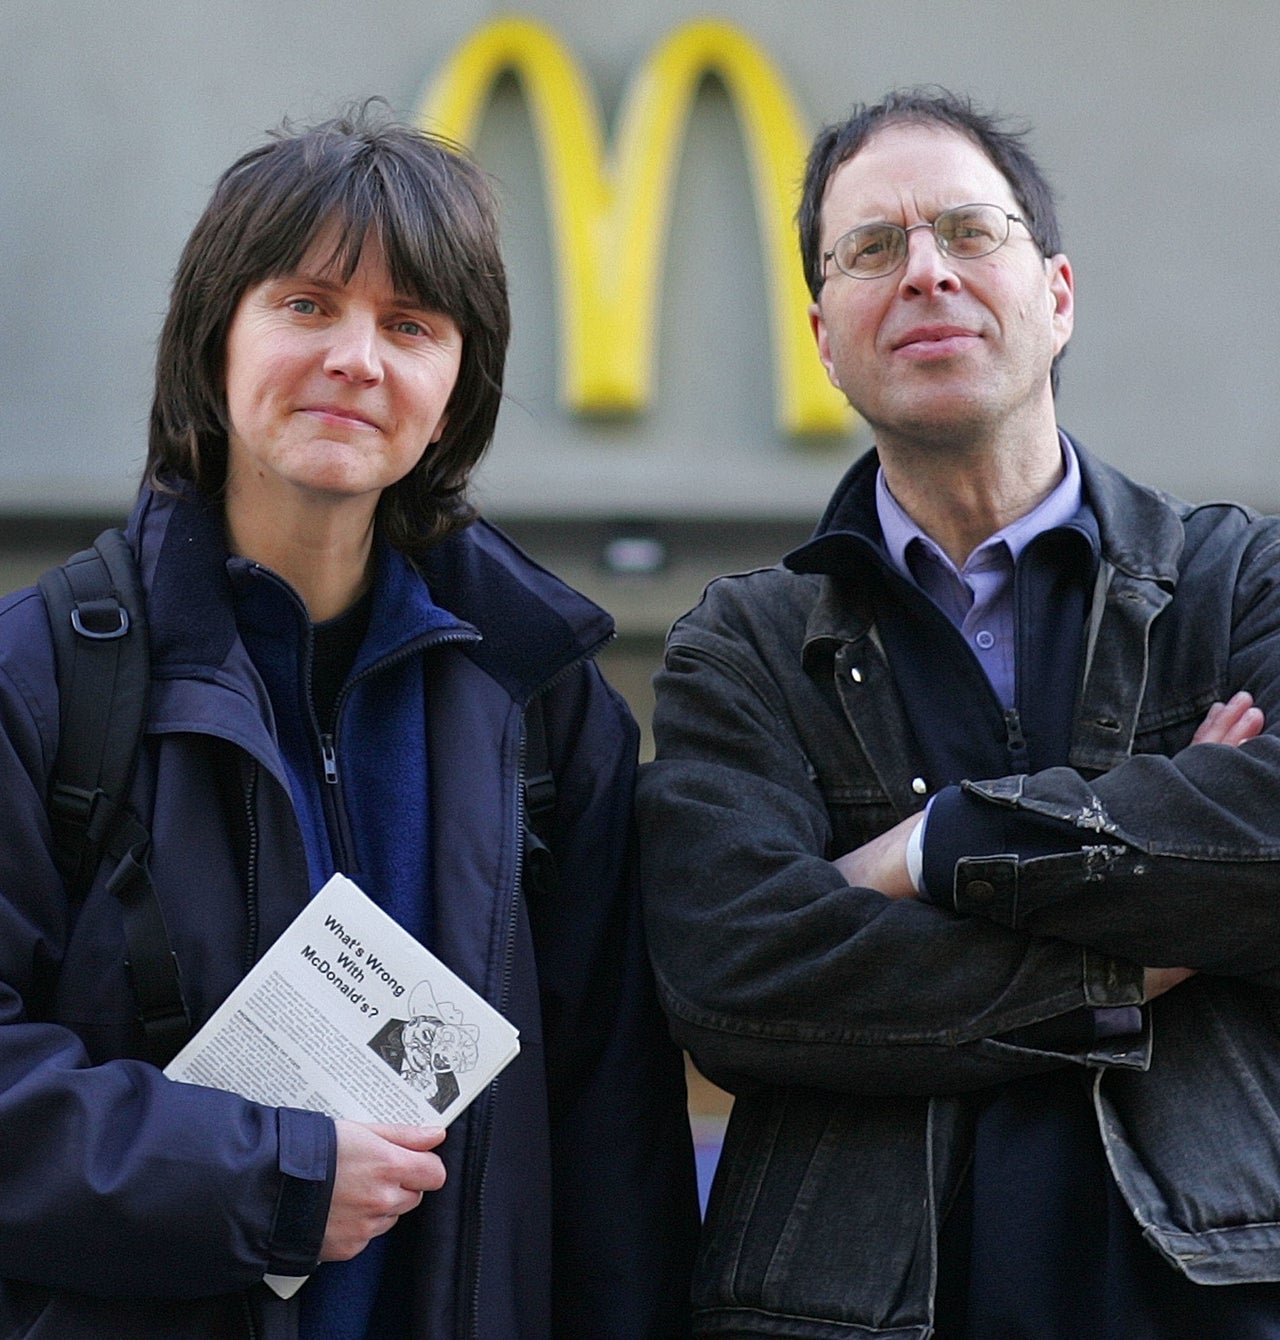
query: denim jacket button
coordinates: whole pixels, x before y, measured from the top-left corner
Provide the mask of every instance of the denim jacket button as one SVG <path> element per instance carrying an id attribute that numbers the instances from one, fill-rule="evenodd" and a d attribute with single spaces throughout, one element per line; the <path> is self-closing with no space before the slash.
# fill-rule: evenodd
<path id="1" fill-rule="evenodd" d="M 974 880 L 967 883 L 965 890 L 967 897 L 978 904 L 991 901 L 995 894 L 995 888 L 991 882 L 983 880 Z"/>

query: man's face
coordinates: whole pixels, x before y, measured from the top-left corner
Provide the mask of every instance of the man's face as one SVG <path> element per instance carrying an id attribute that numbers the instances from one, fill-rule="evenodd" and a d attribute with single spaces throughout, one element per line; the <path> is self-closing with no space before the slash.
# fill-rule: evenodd
<path id="1" fill-rule="evenodd" d="M 1065 256 L 1044 259 L 1024 225 L 1013 223 L 1007 243 L 987 256 L 957 260 L 942 253 L 927 227 L 909 233 L 906 263 L 889 275 L 871 279 L 850 278 L 826 261 L 825 283 L 810 313 L 820 355 L 830 378 L 872 428 L 881 447 L 901 442 L 938 443 L 986 439 L 1023 419 L 1036 425 L 1053 419 L 1049 367 L 1072 333 L 1073 279 Z M 829 179 L 822 207 L 821 248 L 824 253 L 848 230 L 867 223 L 930 224 L 941 212 L 967 203 L 991 203 L 1015 215 L 1020 213 L 1007 180 L 974 142 L 956 131 L 932 125 L 900 124 L 879 131 Z"/>

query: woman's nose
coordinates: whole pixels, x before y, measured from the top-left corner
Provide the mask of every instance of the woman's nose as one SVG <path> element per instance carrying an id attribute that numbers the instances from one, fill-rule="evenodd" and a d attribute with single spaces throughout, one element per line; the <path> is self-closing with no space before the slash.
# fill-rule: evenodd
<path id="1" fill-rule="evenodd" d="M 382 368 L 378 346 L 378 323 L 363 315 L 351 314 L 345 316 L 331 328 L 331 338 L 325 361 L 325 371 L 331 375 L 360 383 L 378 382 L 381 378 Z"/>

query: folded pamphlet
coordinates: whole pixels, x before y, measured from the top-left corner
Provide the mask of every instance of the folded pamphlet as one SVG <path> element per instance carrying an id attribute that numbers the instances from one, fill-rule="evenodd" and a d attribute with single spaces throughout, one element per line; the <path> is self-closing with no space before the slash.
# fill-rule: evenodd
<path id="1" fill-rule="evenodd" d="M 267 1105 L 297 1107 L 364 1122 L 447 1126 L 519 1052 L 518 1032 L 500 1013 L 370 900 L 351 879 L 335 873 L 163 1072 L 171 1079 L 228 1090 Z M 266 1282 L 287 1298 L 306 1278 L 268 1276 Z"/>

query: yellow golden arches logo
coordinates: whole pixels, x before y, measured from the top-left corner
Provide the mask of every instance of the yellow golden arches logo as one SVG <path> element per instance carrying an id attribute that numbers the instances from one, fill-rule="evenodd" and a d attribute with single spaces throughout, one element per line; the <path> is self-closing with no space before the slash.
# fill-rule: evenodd
<path id="1" fill-rule="evenodd" d="M 750 166 L 769 290 L 778 427 L 790 434 L 834 433 L 848 428 L 851 413 L 829 383 L 815 353 L 807 316 L 808 301 L 792 223 L 809 138 L 785 83 L 758 47 L 730 25 L 707 19 L 680 27 L 653 51 L 627 90 L 612 154 L 606 159 L 599 106 L 579 65 L 549 28 L 524 18 L 504 18 L 483 26 L 457 50 L 422 98 L 418 123 L 464 144 L 473 144 L 493 87 L 503 74 L 514 73 L 523 89 L 539 144 L 557 274 L 562 341 L 560 394 L 569 410 L 582 413 L 637 412 L 650 398 L 660 281 L 675 170 L 693 100 L 705 75 L 718 75 L 736 107 Z"/>

